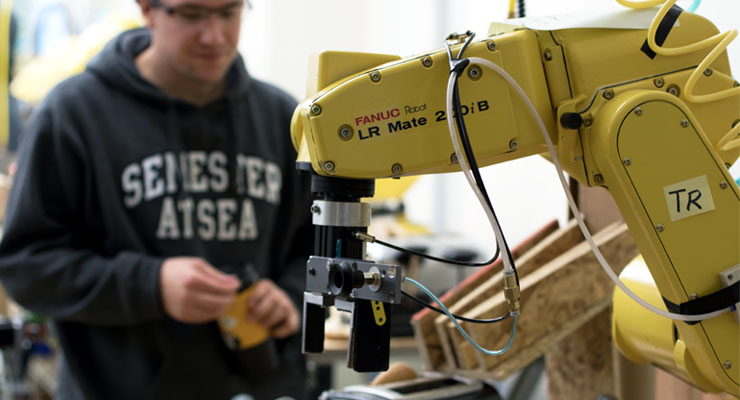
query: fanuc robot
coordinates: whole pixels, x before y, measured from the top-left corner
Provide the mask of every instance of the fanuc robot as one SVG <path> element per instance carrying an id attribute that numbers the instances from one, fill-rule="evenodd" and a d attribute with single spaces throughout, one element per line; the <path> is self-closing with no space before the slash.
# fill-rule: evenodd
<path id="1" fill-rule="evenodd" d="M 738 394 L 740 379 L 740 328 L 737 308 L 740 271 L 740 190 L 727 171 L 740 154 L 740 86 L 732 77 L 725 48 L 738 32 L 719 32 L 710 21 L 676 7 L 674 1 L 619 2 L 634 8 L 662 7 L 629 12 L 651 12 L 655 16 L 649 29 L 562 29 L 545 31 L 523 28 L 492 32 L 479 42 L 465 34 L 448 37 L 448 48 L 403 59 L 389 55 L 325 52 L 318 56 L 317 68 L 312 72 L 317 91 L 300 104 L 293 117 L 293 142 L 298 151 L 298 167 L 313 174 L 316 253 L 307 263 L 304 303 L 304 352 L 323 352 L 325 307 L 332 306 L 353 313 L 347 365 L 358 371 L 380 371 L 388 367 L 390 304 L 399 303 L 404 277 L 400 267 L 366 260 L 365 243 L 374 239 L 366 234 L 370 221 L 370 206 L 360 200 L 373 195 L 375 179 L 457 171 L 463 171 L 474 189 L 482 186 L 469 174 L 479 167 L 540 153 L 586 186 L 604 186 L 616 201 L 654 281 L 626 286 L 616 276 L 613 328 L 617 345 L 629 359 L 661 365 L 707 391 Z M 518 284 L 503 238 L 496 232 L 505 267 L 506 294 L 512 316 L 519 315 Z"/>

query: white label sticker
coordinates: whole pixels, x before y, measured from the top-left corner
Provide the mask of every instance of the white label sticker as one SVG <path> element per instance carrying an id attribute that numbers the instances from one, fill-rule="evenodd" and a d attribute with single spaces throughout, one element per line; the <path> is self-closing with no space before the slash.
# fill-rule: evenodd
<path id="1" fill-rule="evenodd" d="M 671 220 L 675 221 L 707 212 L 713 210 L 715 207 L 706 175 L 703 175 L 698 177 L 683 181 L 663 188 Z"/>

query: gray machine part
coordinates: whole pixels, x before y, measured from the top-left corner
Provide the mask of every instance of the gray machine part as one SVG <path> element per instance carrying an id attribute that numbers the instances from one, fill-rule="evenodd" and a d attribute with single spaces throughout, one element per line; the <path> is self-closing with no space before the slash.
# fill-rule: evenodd
<path id="1" fill-rule="evenodd" d="M 319 400 L 437 400 L 502 400 L 496 389 L 481 381 L 448 374 L 428 373 L 423 376 L 415 379 L 376 386 L 360 385 L 349 386 L 338 392 L 334 391 L 324 392 Z"/>

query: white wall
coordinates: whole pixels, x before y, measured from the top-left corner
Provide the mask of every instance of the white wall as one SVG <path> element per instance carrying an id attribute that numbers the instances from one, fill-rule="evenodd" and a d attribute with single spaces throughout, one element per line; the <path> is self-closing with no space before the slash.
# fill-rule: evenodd
<path id="1" fill-rule="evenodd" d="M 252 74 L 274 83 L 300 98 L 304 96 L 308 55 L 323 50 L 344 50 L 385 53 L 407 56 L 442 47 L 442 40 L 450 32 L 472 30 L 481 36 L 486 34 L 490 22 L 506 19 L 508 2 L 504 0 L 316 0 L 308 2 L 292 0 L 252 0 L 254 6 L 245 20 L 241 48 Z M 566 215 L 566 204 L 552 165 L 537 156 L 484 168 L 482 173 L 504 231 L 510 244 L 514 245 L 549 220 L 557 218 L 563 221 Z M 483 249 L 490 248 L 493 241 L 483 213 L 460 174 L 423 176 L 405 196 L 409 217 L 438 231 L 458 233 Z M 528 0 L 527 6 L 528 17 L 596 10 L 622 9 L 614 0 Z M 721 29 L 737 28 L 740 24 L 738 0 L 705 0 L 697 12 L 712 20 Z M 730 49 L 733 71 L 740 71 L 740 41 L 736 40 Z M 679 5 L 688 8 L 692 1 L 679 1 Z"/>

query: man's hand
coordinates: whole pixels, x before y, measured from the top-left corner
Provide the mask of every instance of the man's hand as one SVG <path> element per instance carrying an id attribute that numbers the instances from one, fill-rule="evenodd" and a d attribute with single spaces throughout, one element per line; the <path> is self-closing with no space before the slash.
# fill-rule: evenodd
<path id="1" fill-rule="evenodd" d="M 240 282 L 236 277 L 224 274 L 210 265 L 204 259 L 193 257 L 176 257 L 166 259 L 162 265 L 160 272 L 160 293 L 164 309 L 167 314 L 176 320 L 187 323 L 202 323 L 212 321 L 218 318 L 233 301 Z"/>
<path id="2" fill-rule="evenodd" d="M 298 331 L 299 319 L 299 314 L 290 298 L 282 289 L 277 286 L 270 280 L 266 279 L 262 279 L 256 283 L 256 287 L 249 300 L 248 307 L 248 320 L 256 322 L 266 328 L 271 334 L 275 338 L 281 339 L 291 335 Z"/>

